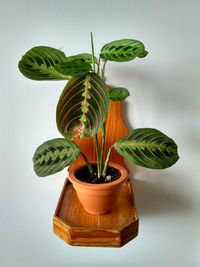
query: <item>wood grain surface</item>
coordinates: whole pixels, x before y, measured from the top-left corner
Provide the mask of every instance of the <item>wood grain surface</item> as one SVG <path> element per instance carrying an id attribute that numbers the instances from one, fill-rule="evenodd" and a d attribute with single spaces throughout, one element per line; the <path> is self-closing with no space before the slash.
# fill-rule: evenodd
<path id="1" fill-rule="evenodd" d="M 118 199 L 111 213 L 104 215 L 100 215 L 98 216 L 87 213 L 82 207 L 78 199 L 75 191 L 71 183 L 66 179 L 63 191 L 54 216 L 54 233 L 70 245 L 83 246 L 97 246 L 118 247 L 122 246 L 138 235 L 138 216 L 136 210 L 131 185 L 129 180 L 123 185 Z"/>

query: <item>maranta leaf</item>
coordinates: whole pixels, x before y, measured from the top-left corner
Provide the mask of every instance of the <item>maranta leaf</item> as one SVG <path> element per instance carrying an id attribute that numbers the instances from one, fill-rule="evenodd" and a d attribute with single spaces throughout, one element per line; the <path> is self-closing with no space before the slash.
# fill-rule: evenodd
<path id="1" fill-rule="evenodd" d="M 111 88 L 109 91 L 109 99 L 113 101 L 123 101 L 130 95 L 128 89 L 119 87 L 113 87 L 115 88 Z"/>
<path id="2" fill-rule="evenodd" d="M 82 74 L 84 74 L 92 70 L 92 68 L 90 64 L 85 62 L 75 61 L 69 61 L 71 62 L 66 61 L 68 62 L 63 62 L 59 64 L 55 65 L 55 70 L 56 70 L 60 73 L 67 76 L 78 76 Z"/>
<path id="3" fill-rule="evenodd" d="M 93 59 L 91 54 L 85 53 L 81 53 L 83 54 L 79 54 L 67 57 L 67 62 L 83 62 L 91 64 L 93 63 Z M 95 57 L 94 56 L 94 60 L 96 64 L 98 63 L 98 59 Z"/>
<path id="4" fill-rule="evenodd" d="M 54 139 L 47 141 L 41 145 L 37 148 L 33 157 L 34 169 L 37 175 L 41 177 L 50 175 L 60 171 L 72 163 L 80 154 L 80 150 L 78 146 L 76 144 L 69 140 L 67 140 L 63 138 L 56 138 L 58 139 Z"/>
<path id="5" fill-rule="evenodd" d="M 61 73 L 55 69 L 55 65 L 66 61 L 66 57 L 64 53 L 61 51 L 57 49 L 45 46 L 38 46 L 31 49 L 23 56 L 18 65 L 20 72 L 26 77 L 33 80 L 65 80 L 69 78 L 68 76 Z"/>
<path id="6" fill-rule="evenodd" d="M 74 135 L 83 138 L 93 136 L 97 133 L 99 129 L 102 125 L 107 115 L 109 106 L 109 100 L 108 91 L 107 87 L 104 82 L 97 74 L 93 73 L 87 73 L 87 74 L 72 78 L 67 84 L 62 93 L 59 100 L 57 107 L 57 126 L 60 133 L 68 139 L 72 139 Z"/>
<path id="7" fill-rule="evenodd" d="M 131 131 L 124 137 L 118 140 L 114 145 L 115 150 L 124 157 L 132 163 L 136 165 L 154 169 L 162 169 L 167 168 L 174 164 L 178 159 L 177 146 L 175 142 L 170 138 L 161 132 L 155 129 L 149 128 L 140 128 Z"/>
<path id="8" fill-rule="evenodd" d="M 145 49 L 144 44 L 141 42 L 137 40 L 129 39 L 123 39 L 121 40 L 117 40 L 109 43 L 103 46 L 103 48 L 101 50 L 100 57 L 105 61 L 114 61 L 121 62 L 133 60 L 136 57 L 141 57 L 139 58 L 145 57 L 148 53 Z"/>

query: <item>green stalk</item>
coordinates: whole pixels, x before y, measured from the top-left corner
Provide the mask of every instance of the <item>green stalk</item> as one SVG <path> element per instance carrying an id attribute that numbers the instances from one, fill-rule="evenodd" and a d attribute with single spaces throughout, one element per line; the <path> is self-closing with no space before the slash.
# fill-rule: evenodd
<path id="1" fill-rule="evenodd" d="M 100 165 L 100 171 L 102 174 L 102 172 L 104 165 L 104 161 L 105 147 L 105 133 L 106 135 L 105 128 L 105 121 L 102 126 L 101 132 L 102 134 L 102 146 L 101 150 Z"/>
<path id="2" fill-rule="evenodd" d="M 107 61 L 106 60 L 103 64 L 103 66 L 101 72 L 101 76 L 104 81 L 105 81 L 105 69 Z"/>
<path id="3" fill-rule="evenodd" d="M 98 177 L 99 179 L 101 175 L 100 166 L 100 158 L 99 147 L 97 133 L 95 136 L 95 147 L 96 151 L 97 163 L 97 169 Z"/>
<path id="4" fill-rule="evenodd" d="M 86 156 L 85 157 L 84 153 L 81 152 L 81 154 L 86 163 L 87 166 L 90 174 L 92 176 L 94 172 L 94 171 L 90 162 Z"/>
<path id="5" fill-rule="evenodd" d="M 92 54 L 93 68 L 94 73 L 95 71 L 95 65 L 94 52 L 94 48 L 93 39 L 93 35 L 91 31 L 91 40 Z"/>
<path id="6" fill-rule="evenodd" d="M 100 74 L 100 67 L 101 59 L 99 54 L 98 64 L 97 73 L 98 74 Z"/>
<path id="7" fill-rule="evenodd" d="M 106 175 L 106 173 L 110 158 L 113 147 L 114 146 L 111 146 L 108 151 L 105 163 L 102 174 L 103 177 L 107 176 Z"/>
<path id="8" fill-rule="evenodd" d="M 104 162 L 105 146 L 106 135 L 105 126 L 105 121 L 102 126 L 102 147 L 101 151 L 100 166 L 100 171 L 103 177 L 105 177 L 106 172 L 107 168 L 108 162 L 105 162 L 105 165 Z M 103 66 L 101 70 L 101 76 L 104 82 L 105 82 L 105 70 L 106 62 L 107 62 L 106 60 L 103 64 Z M 99 59 L 99 66 L 100 64 L 100 57 Z M 108 152 L 108 153 L 110 152 L 111 153 L 110 148 Z M 109 157 L 108 160 L 109 162 Z"/>

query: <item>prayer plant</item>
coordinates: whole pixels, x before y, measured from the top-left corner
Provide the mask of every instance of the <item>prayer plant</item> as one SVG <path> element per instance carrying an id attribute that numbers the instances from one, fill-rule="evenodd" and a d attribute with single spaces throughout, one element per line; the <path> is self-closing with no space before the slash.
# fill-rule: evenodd
<path id="1" fill-rule="evenodd" d="M 111 42 L 103 46 L 98 58 L 94 55 L 93 37 L 91 32 L 91 38 L 92 54 L 80 54 L 66 57 L 65 53 L 57 49 L 45 46 L 38 46 L 31 49 L 23 56 L 19 63 L 19 69 L 24 76 L 33 80 L 68 80 L 58 102 L 56 118 L 58 129 L 64 138 L 58 138 L 47 141 L 37 148 L 33 157 L 34 169 L 38 176 L 47 176 L 55 173 L 70 165 L 74 161 L 81 155 L 85 161 L 91 174 L 94 172 L 91 164 L 86 155 L 81 152 L 79 147 L 73 141 L 73 137 L 77 136 L 81 138 L 85 138 L 94 137 L 96 150 L 97 161 L 98 177 L 105 177 L 112 150 L 114 149 L 127 160 L 134 164 L 145 167 L 155 169 L 163 169 L 171 166 L 178 160 L 177 147 L 176 143 L 170 138 L 158 130 L 150 128 L 141 128 L 130 131 L 126 136 L 117 140 L 109 149 L 105 160 L 104 161 L 106 132 L 105 131 L 105 123 L 109 108 L 109 101 L 124 101 L 129 94 L 127 89 L 119 87 L 115 87 L 109 90 L 105 82 L 105 66 L 108 61 L 124 62 L 132 60 L 137 57 L 142 58 L 148 54 L 142 42 L 131 39 L 124 39 Z M 97 135 L 100 130 L 102 134 L 102 139 L 101 150 L 98 142 Z"/>

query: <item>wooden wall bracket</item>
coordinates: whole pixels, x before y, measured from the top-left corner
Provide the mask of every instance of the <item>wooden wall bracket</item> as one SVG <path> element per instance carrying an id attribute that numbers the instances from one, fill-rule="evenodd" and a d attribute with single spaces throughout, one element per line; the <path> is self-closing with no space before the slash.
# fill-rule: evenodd
<path id="1" fill-rule="evenodd" d="M 134 198 L 132 179 L 130 179 L 123 185 L 117 202 L 111 213 L 103 215 L 93 215 L 86 212 L 82 207 L 79 201 L 71 183 L 66 179 L 53 219 L 53 230 L 55 234 L 70 245 L 79 246 L 115 247 L 120 247 L 127 243 L 138 235 L 139 220 Z M 110 102 L 110 109 L 106 123 L 106 151 L 119 138 L 124 136 L 129 131 L 125 125 L 121 116 L 122 106 L 121 102 Z M 83 151 L 92 162 L 96 160 L 94 144 L 93 138 L 88 138 L 86 139 L 76 139 L 75 142 L 81 147 L 81 151 Z M 111 157 L 111 161 L 117 163 L 121 164 L 126 167 L 122 157 L 115 151 L 113 151 Z M 71 168 L 78 163 L 82 162 L 82 158 L 80 157 L 69 167 Z M 101 136 L 99 134 L 99 144 L 101 140 Z"/>

